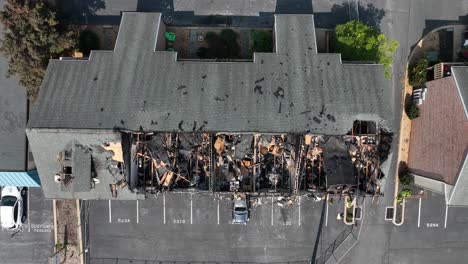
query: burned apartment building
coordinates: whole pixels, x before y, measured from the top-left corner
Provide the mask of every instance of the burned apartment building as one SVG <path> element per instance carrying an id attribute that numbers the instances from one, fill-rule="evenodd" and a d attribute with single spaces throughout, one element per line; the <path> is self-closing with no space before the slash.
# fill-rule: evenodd
<path id="1" fill-rule="evenodd" d="M 252 61 L 211 61 L 179 59 L 176 51 L 166 51 L 164 39 L 165 26 L 159 13 L 124 13 L 114 51 L 93 51 L 87 60 L 51 60 L 38 98 L 33 107 L 27 131 L 46 198 L 113 199 L 143 199 L 146 194 L 183 188 L 200 191 L 296 194 L 307 191 L 342 193 L 361 191 L 371 194 L 379 194 L 379 180 L 384 176 L 380 169 L 380 163 L 389 151 L 391 135 L 384 136 L 390 129 L 389 125 L 393 110 L 389 102 L 390 92 L 384 79 L 383 65 L 342 63 L 340 54 L 318 54 L 316 45 L 313 15 L 276 15 L 274 30 L 274 53 L 255 53 Z"/>

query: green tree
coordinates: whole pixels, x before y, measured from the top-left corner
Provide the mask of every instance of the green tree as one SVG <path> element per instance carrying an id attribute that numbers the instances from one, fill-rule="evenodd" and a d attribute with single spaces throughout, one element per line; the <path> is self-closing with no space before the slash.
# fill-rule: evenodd
<path id="1" fill-rule="evenodd" d="M 42 1 L 36 0 L 6 0 L 3 11 L 0 12 L 0 21 L 3 25 L 4 29 L 4 34 L 3 38 L 0 42 L 0 51 L 9 58 L 8 76 L 14 75 L 18 76 L 21 84 L 27 88 L 28 94 L 32 99 L 36 97 L 44 75 L 49 59 L 58 57 L 65 52 L 71 50 L 75 43 L 74 34 L 68 27 L 60 24 L 54 11 L 47 6 Z"/>
<path id="2" fill-rule="evenodd" d="M 389 78 L 391 74 L 391 68 L 393 61 L 393 56 L 399 45 L 397 41 L 388 38 L 384 35 L 380 33 L 375 29 L 359 21 L 352 20 L 344 24 L 336 25 L 335 32 L 336 36 L 335 41 L 336 51 L 341 53 L 343 60 L 358 61 L 373 61 L 384 65 L 385 73 L 385 77 Z"/>

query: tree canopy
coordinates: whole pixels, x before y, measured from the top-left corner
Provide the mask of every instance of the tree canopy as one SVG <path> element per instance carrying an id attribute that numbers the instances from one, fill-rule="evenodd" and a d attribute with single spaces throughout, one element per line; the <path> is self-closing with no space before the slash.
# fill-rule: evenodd
<path id="1" fill-rule="evenodd" d="M 49 59 L 58 57 L 65 52 L 71 50 L 75 44 L 75 37 L 73 31 L 66 25 L 60 24 L 55 11 L 39 0 L 6 0 L 4 10 L 0 12 L 0 21 L 3 25 L 4 30 L 4 34 L 3 38 L 0 42 L 0 51 L 9 58 L 9 62 L 8 75 L 14 75 L 19 77 L 20 83 L 27 88 L 29 97 L 35 98 L 42 81 Z"/>
<path id="2" fill-rule="evenodd" d="M 344 24 L 337 25 L 335 29 L 336 38 L 336 51 L 340 53 L 343 60 L 358 61 L 373 61 L 384 65 L 385 73 L 385 77 L 389 78 L 391 74 L 391 68 L 393 61 L 393 56 L 399 45 L 397 41 L 388 38 L 384 35 L 380 33 L 374 28 L 367 25 L 359 21 L 352 20 Z"/>

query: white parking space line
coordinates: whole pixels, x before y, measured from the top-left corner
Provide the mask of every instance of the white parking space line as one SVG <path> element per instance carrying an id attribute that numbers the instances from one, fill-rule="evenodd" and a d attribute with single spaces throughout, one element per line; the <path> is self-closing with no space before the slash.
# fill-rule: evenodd
<path id="1" fill-rule="evenodd" d="M 110 218 L 112 218 L 111 207 L 111 200 L 109 200 L 109 223 L 112 223 L 112 219 Z"/>
<path id="2" fill-rule="evenodd" d="M 140 201 L 136 200 L 136 222 L 139 223 L 139 202 Z"/>
<path id="3" fill-rule="evenodd" d="M 329 225 L 328 224 L 328 214 L 329 210 L 328 206 L 329 208 L 328 196 L 325 202 L 326 202 L 326 209 L 325 222 L 325 226 Z"/>
<path id="4" fill-rule="evenodd" d="M 447 223 L 448 211 L 448 206 L 446 206 L 445 214 L 445 218 L 444 227 L 445 229 L 447 227 Z"/>
<path id="5" fill-rule="evenodd" d="M 298 206 L 299 204 L 298 212 L 299 216 L 298 217 L 298 224 L 300 227 L 301 223 L 301 197 L 299 197 Z"/>
<path id="6" fill-rule="evenodd" d="M 217 201 L 217 222 L 218 226 L 220 224 L 220 220 L 219 207 L 220 207 L 219 198 Z"/>
<path id="7" fill-rule="evenodd" d="M 166 204 L 165 195 L 163 192 L 163 223 L 166 224 Z"/>
<path id="8" fill-rule="evenodd" d="M 190 224 L 193 224 L 193 201 L 192 197 L 193 195 L 191 192 L 190 201 Z"/>
<path id="9" fill-rule="evenodd" d="M 27 190 L 27 211 L 28 227 L 28 231 L 29 233 L 31 231 L 30 226 L 31 228 L 30 221 L 30 195 L 29 191 L 30 191 L 28 187 Z"/>
<path id="10" fill-rule="evenodd" d="M 273 196 L 271 199 L 271 224 L 273 227 L 274 223 L 274 205 Z"/>
<path id="11" fill-rule="evenodd" d="M 418 217 L 418 229 L 420 226 L 420 222 L 421 208 L 422 199 L 420 198 L 419 197 L 419 202 Z"/>

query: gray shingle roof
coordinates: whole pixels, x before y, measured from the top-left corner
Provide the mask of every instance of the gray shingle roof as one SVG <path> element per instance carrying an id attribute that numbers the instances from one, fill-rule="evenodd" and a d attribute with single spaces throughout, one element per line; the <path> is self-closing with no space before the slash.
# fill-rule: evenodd
<path id="1" fill-rule="evenodd" d="M 468 119 L 468 67 L 466 66 L 453 66 L 452 69 L 453 75 L 456 81 L 457 86 L 459 90 L 460 96 L 462 100 L 463 106 L 464 104 L 465 113 Z"/>
<path id="2" fill-rule="evenodd" d="M 448 205 L 453 206 L 468 206 L 468 155 L 466 155 L 465 159 L 461 167 L 459 176 L 457 181 L 453 189 L 452 190 L 450 198 L 448 202 Z"/>
<path id="3" fill-rule="evenodd" d="M 275 15 L 276 53 L 255 53 L 253 62 L 211 62 L 177 61 L 176 52 L 154 51 L 161 15 L 156 13 L 124 13 L 115 50 L 93 52 L 89 61 L 67 61 L 51 60 L 37 101 L 32 110 L 29 127 L 34 128 L 101 129 L 121 128 L 131 130 L 162 131 L 191 131 L 260 132 L 310 132 L 329 135 L 341 135 L 349 131 L 355 119 L 380 121 L 391 119 L 392 115 L 390 90 L 384 78 L 382 65 L 342 64 L 339 54 L 316 54 L 314 23 L 312 15 Z"/>
<path id="4" fill-rule="evenodd" d="M 113 153 L 105 150 L 103 147 L 105 143 L 121 143 L 121 136 L 119 132 L 107 131 L 81 130 L 37 129 L 27 129 L 26 132 L 28 136 L 30 144 L 35 156 L 35 161 L 41 181 L 41 186 L 47 199 L 113 199 L 110 190 L 109 184 L 114 184 L 124 176 L 116 174 L 115 163 L 112 159 Z M 96 175 L 100 183 L 96 184 L 94 188 L 83 188 L 85 184 L 89 184 L 89 180 L 85 181 L 84 177 L 73 182 L 71 188 L 62 189 L 63 183 L 58 183 L 54 181 L 54 176 L 62 170 L 58 157 L 59 153 L 65 150 L 68 150 L 75 145 L 86 147 L 87 157 L 92 156 Z M 118 188 L 118 195 L 116 199 L 128 200 L 137 199 L 142 199 L 144 195 L 134 193 L 127 188 Z M 76 174 L 84 173 L 84 166 L 88 167 L 88 163 L 78 162 L 86 157 L 80 155 L 73 163 L 74 165 L 81 164 L 77 167 L 72 169 Z"/>

